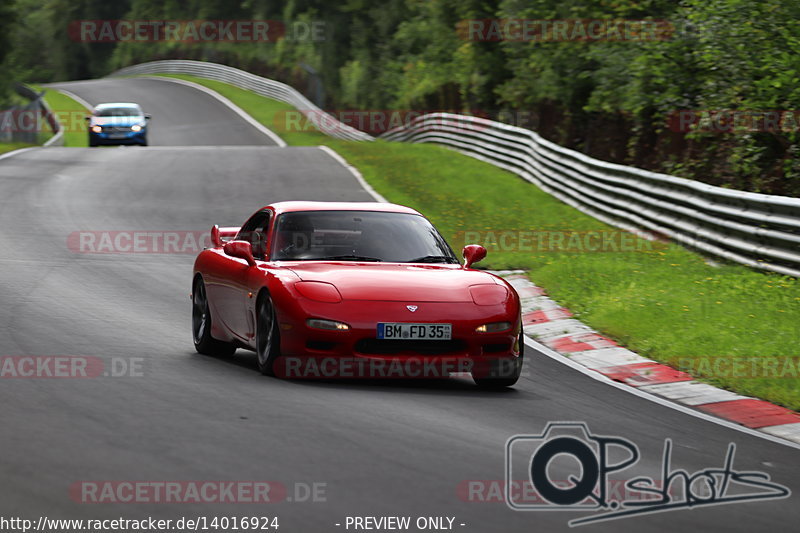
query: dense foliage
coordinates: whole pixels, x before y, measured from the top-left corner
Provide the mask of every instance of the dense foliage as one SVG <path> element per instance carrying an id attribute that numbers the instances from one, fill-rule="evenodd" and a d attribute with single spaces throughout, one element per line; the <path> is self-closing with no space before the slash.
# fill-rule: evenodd
<path id="1" fill-rule="evenodd" d="M 800 109 L 800 2 L 777 0 L 437 0 L 346 0 L 342 1 L 300 0 L 5 0 L 0 9 L 0 85 L 11 79 L 42 81 L 100 76 L 124 65 L 155 59 L 192 58 L 226 63 L 289 82 L 313 98 L 321 98 L 328 109 L 397 109 L 446 110 L 483 113 L 535 129 L 554 141 L 600 158 L 634 165 L 732 187 L 777 194 L 800 195 L 799 121 L 777 128 L 744 128 L 728 131 L 673 131 L 668 122 L 680 110 L 748 110 L 754 113 Z M 291 26 L 323 22 L 325 39 L 291 39 L 291 34 L 274 42 L 165 42 L 85 43 L 70 39 L 69 23 L 83 19 L 188 20 L 280 20 Z M 465 39 L 464 22 L 477 19 L 598 19 L 665 20 L 673 30 L 658 41 L 486 41 Z"/>

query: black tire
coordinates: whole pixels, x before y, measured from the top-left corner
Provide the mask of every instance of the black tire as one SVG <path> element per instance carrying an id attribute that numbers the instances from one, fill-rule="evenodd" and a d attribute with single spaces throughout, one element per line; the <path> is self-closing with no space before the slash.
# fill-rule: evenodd
<path id="1" fill-rule="evenodd" d="M 513 363 L 506 360 L 499 361 L 490 367 L 486 376 L 478 377 L 473 375 L 473 379 L 478 386 L 482 388 L 493 389 L 510 387 L 517 383 L 521 374 L 524 356 L 524 336 L 522 331 L 520 331 L 519 338 L 519 357 Z"/>
<path id="2" fill-rule="evenodd" d="M 211 315 L 204 283 L 199 277 L 194 284 L 192 295 L 192 333 L 195 348 L 197 352 L 205 355 L 222 356 L 230 356 L 235 352 L 236 348 L 233 344 L 214 339 L 211 335 Z"/>
<path id="3" fill-rule="evenodd" d="M 148 142 L 146 138 L 139 144 L 142 146 L 146 146 L 144 147 L 148 146 Z"/>
<path id="4" fill-rule="evenodd" d="M 279 337 L 278 324 L 273 304 L 269 294 L 263 293 L 258 300 L 256 322 L 256 350 L 258 369 L 263 375 L 270 376 L 275 376 L 274 367 L 275 360 L 280 356 L 280 341 Z"/>

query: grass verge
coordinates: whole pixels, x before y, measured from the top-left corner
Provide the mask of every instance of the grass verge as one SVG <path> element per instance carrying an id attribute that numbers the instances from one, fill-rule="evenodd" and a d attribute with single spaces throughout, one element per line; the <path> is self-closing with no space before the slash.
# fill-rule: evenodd
<path id="1" fill-rule="evenodd" d="M 2 154 L 16 150 L 29 147 L 36 146 L 31 144 L 25 143 L 0 143 L 0 154 Z"/>
<path id="2" fill-rule="evenodd" d="M 495 269 L 518 268 L 527 270 L 531 279 L 586 323 L 643 356 L 664 362 L 713 384 L 800 410 L 800 284 L 797 279 L 758 272 L 736 265 L 710 266 L 699 256 L 673 244 L 653 245 L 637 240 L 566 205 L 514 175 L 483 162 L 435 145 L 377 142 L 351 142 L 332 139 L 315 130 L 287 131 L 286 113 L 294 111 L 293 107 L 223 83 L 189 76 L 173 76 L 196 82 L 221 93 L 282 137 L 291 145 L 328 145 L 359 169 L 367 181 L 388 200 L 418 209 L 435 223 L 455 248 L 475 236 L 490 252 L 483 265 Z M 601 250 L 589 249 L 591 231 L 601 236 Z M 578 238 L 567 251 L 547 243 Z"/>
<path id="3" fill-rule="evenodd" d="M 63 146 L 70 147 L 88 147 L 88 135 L 86 129 L 86 124 L 84 118 L 88 113 L 85 107 L 73 99 L 58 91 L 53 89 L 45 88 L 45 93 L 44 98 L 51 110 L 56 116 L 64 129 L 64 142 Z M 42 88 L 34 86 L 40 92 Z"/>

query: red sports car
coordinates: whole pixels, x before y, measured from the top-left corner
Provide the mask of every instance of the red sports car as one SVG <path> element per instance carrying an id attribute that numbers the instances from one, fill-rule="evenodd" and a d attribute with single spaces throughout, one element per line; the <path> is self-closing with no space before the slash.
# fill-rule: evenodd
<path id="1" fill-rule="evenodd" d="M 291 378 L 314 377 L 446 377 L 453 373 L 470 373 L 479 386 L 511 386 L 519 379 L 523 356 L 523 346 L 519 296 L 503 278 L 470 267 L 485 257 L 487 251 L 479 245 L 465 246 L 463 267 L 436 228 L 417 211 L 399 205 L 376 203 L 280 202 L 261 208 L 240 228 L 212 228 L 212 246 L 199 254 L 194 265 L 192 326 L 195 348 L 202 354 L 230 355 L 239 347 L 256 351 L 259 369 L 263 374 Z"/>

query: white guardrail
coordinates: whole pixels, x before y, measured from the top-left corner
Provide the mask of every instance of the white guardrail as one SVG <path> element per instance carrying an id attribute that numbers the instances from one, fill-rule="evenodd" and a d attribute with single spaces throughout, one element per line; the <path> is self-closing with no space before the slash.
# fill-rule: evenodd
<path id="1" fill-rule="evenodd" d="M 532 131 L 480 118 L 444 113 L 435 113 L 419 117 L 408 124 L 384 133 L 381 138 L 394 141 L 438 143 L 501 167 L 521 176 L 566 203 L 609 224 L 640 234 L 658 234 L 705 253 L 749 266 L 792 276 L 800 276 L 800 199 L 752 193 L 713 186 L 699 182 L 598 160 L 548 141 Z"/>
<path id="2" fill-rule="evenodd" d="M 562 201 L 606 223 L 645 236 L 655 233 L 702 252 L 749 266 L 796 277 L 800 276 L 800 199 L 747 192 L 717 187 L 686 179 L 601 161 L 547 141 L 533 131 L 481 118 L 445 113 L 433 113 L 416 118 L 407 124 L 384 133 L 380 138 L 392 141 L 437 143 L 510 171 L 533 183 Z M 295 106 L 320 130 L 334 137 L 355 140 L 373 140 L 371 136 L 333 119 L 324 119 L 321 111 L 292 87 L 227 66 L 199 61 L 172 60 L 146 63 L 125 68 L 111 76 L 162 73 L 183 73 L 222 81 Z"/>

